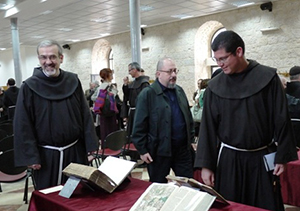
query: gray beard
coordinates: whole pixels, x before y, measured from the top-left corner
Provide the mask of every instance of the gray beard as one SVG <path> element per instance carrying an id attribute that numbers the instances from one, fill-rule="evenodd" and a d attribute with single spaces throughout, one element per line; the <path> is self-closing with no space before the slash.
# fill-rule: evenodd
<path id="1" fill-rule="evenodd" d="M 175 89 L 176 84 L 168 84 L 167 88 L 171 89 Z"/>

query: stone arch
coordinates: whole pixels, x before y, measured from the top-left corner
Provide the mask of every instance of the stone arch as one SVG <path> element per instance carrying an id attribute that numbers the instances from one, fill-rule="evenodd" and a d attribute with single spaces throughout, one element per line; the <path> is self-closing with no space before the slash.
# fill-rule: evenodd
<path id="1" fill-rule="evenodd" d="M 99 74 L 99 72 L 101 69 L 109 67 L 109 54 L 111 50 L 111 46 L 109 42 L 108 41 L 104 39 L 99 39 L 94 45 L 92 51 L 92 74 Z"/>
<path id="2" fill-rule="evenodd" d="M 211 42 L 213 36 L 219 29 L 224 27 L 220 22 L 216 21 L 208 21 L 199 27 L 199 28 L 195 36 L 195 49 L 194 53 L 195 71 L 195 82 L 200 78 L 210 78 L 211 76 L 211 68 L 209 64 L 211 60 L 211 50 L 210 46 Z"/>

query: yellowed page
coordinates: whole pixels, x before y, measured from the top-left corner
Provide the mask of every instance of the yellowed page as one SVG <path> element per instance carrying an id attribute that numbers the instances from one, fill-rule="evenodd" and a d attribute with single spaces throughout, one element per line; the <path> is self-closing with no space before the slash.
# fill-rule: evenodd
<path id="1" fill-rule="evenodd" d="M 215 199 L 215 197 L 210 195 L 207 193 L 199 191 L 189 187 L 181 186 L 181 187 L 172 193 L 166 202 L 161 209 L 161 211 L 208 211 Z"/>
<path id="2" fill-rule="evenodd" d="M 174 190 L 178 189 L 179 187 L 173 184 L 168 184 L 152 183 L 140 197 L 130 210 L 131 211 L 159 211 L 168 198 Z"/>

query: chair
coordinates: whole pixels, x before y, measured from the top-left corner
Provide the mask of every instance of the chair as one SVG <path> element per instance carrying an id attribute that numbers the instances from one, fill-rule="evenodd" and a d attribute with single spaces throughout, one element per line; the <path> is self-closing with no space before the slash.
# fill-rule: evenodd
<path id="1" fill-rule="evenodd" d="M 11 120 L 6 119 L 1 121 L 0 120 L 0 125 L 3 124 L 10 123 L 8 124 L 13 124 L 13 121 Z"/>
<path id="2" fill-rule="evenodd" d="M 134 161 L 138 161 L 139 159 L 139 154 L 136 148 L 129 138 L 128 137 L 127 135 L 126 143 L 124 147 L 124 155 L 126 155 L 130 156 L 131 160 Z"/>
<path id="3" fill-rule="evenodd" d="M 12 175 L 6 174 L 0 171 L 0 182 L 3 183 L 9 183 L 16 182 L 24 178 L 25 178 L 26 174 L 26 172 L 25 171 L 21 173 L 16 175 Z M 0 183 L 0 192 L 2 192 L 2 188 Z"/>
<path id="4" fill-rule="evenodd" d="M 296 146 L 299 150 L 300 146 L 300 119 L 295 118 L 291 118 L 292 125 L 294 133 L 294 135 L 296 143 Z"/>
<path id="5" fill-rule="evenodd" d="M 2 139 L 0 142 L 0 171 L 2 174 L 3 178 L 0 177 L 0 182 L 13 182 L 17 181 L 26 177 L 23 200 L 24 200 L 27 205 L 28 202 L 28 181 L 29 177 L 32 177 L 34 187 L 35 189 L 35 184 L 31 169 L 27 169 L 27 167 L 26 166 L 16 167 L 14 163 L 14 136 L 12 135 Z M 1 191 L 1 184 L 0 186 L 0 193 Z"/>
<path id="6" fill-rule="evenodd" d="M 2 123 L 4 124 L 0 124 L 0 129 L 5 131 L 8 135 L 12 135 L 13 133 L 13 124 L 11 123 Z"/>
<path id="7" fill-rule="evenodd" d="M 104 146 L 101 146 L 101 149 L 99 149 L 98 154 L 98 159 L 101 158 L 102 160 L 103 161 L 106 157 L 111 156 L 119 157 L 123 155 L 123 149 L 127 139 L 127 132 L 123 130 L 116 130 L 118 131 L 113 132 L 108 135 L 104 141 Z M 100 164 L 100 159 L 99 162 Z"/>
<path id="8" fill-rule="evenodd" d="M 12 150 L 14 147 L 14 137 L 12 134 L 11 136 L 7 136 L 1 139 L 0 142 L 0 155 L 9 150 Z"/>
<path id="9" fill-rule="evenodd" d="M 1 140 L 6 137 L 8 136 L 7 132 L 1 129 L 0 130 L 0 140 Z"/>
<path id="10" fill-rule="evenodd" d="M 9 106 L 8 109 L 8 113 L 7 111 L 8 115 L 8 119 L 10 120 L 13 120 L 16 106 L 14 104 L 13 106 Z"/>

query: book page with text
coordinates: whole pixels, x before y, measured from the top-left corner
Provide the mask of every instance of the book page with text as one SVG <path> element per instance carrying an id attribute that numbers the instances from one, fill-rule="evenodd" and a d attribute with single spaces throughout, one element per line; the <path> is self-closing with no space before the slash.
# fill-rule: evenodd
<path id="1" fill-rule="evenodd" d="M 190 211 L 208 211 L 215 199 L 215 197 L 210 195 L 210 194 L 189 188 L 190 187 L 181 186 L 181 187 L 172 193 L 162 208 L 161 211 L 185 211 L 183 210 Z"/>
<path id="2" fill-rule="evenodd" d="M 159 211 L 163 205 L 167 200 L 173 191 L 179 188 L 179 187 L 173 184 L 169 184 L 163 183 L 165 184 L 156 183 L 152 183 L 146 190 L 139 198 L 136 202 L 131 208 L 130 211 Z"/>

